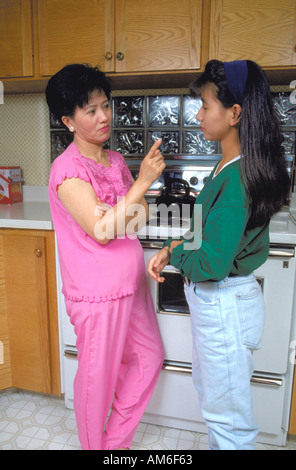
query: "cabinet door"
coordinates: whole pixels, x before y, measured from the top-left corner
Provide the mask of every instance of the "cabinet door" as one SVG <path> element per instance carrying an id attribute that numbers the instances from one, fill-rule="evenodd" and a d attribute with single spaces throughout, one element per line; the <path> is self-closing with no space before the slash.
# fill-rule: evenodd
<path id="1" fill-rule="evenodd" d="M 3 250 L 5 286 L 10 349 L 11 373 L 13 386 L 47 393 L 51 393 L 51 377 L 49 336 L 47 286 L 45 237 L 39 236 L 24 236 L 11 234 L 3 237 Z"/>
<path id="2" fill-rule="evenodd" d="M 296 0 L 290 0 L 247 0 L 212 0 L 211 5 L 210 50 L 210 58 L 225 61 L 245 59 L 252 60 L 265 67 L 290 66 L 296 64 L 296 35 L 295 30 Z"/>
<path id="3" fill-rule="evenodd" d="M 116 0 L 115 52 L 116 62 L 115 66 L 116 72 L 137 72 L 200 69 L 202 0 Z"/>
<path id="4" fill-rule="evenodd" d="M 33 63 L 32 32 L 31 5 L 30 0 L 0 0 L 0 78 L 11 77 L 33 76 Z"/>
<path id="5" fill-rule="evenodd" d="M 113 0 L 62 0 L 38 0 L 38 28 L 39 46 L 40 74 L 44 76 L 52 75 L 64 66 L 71 63 L 89 63 L 93 66 L 98 66 L 105 71 L 112 71 L 114 66 L 113 59 L 114 16 L 113 7 Z"/>

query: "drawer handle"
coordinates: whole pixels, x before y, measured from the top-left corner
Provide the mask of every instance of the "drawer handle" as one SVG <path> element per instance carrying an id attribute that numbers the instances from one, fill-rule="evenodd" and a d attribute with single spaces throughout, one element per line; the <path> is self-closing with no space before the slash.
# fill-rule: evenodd
<path id="1" fill-rule="evenodd" d="M 37 249 L 35 249 L 34 252 L 35 256 L 39 258 L 43 255 L 42 254 L 41 250 Z"/>
<path id="2" fill-rule="evenodd" d="M 178 363 L 178 364 L 173 362 L 165 361 L 163 364 L 162 370 L 166 371 L 173 372 L 181 373 L 191 375 L 192 373 L 192 368 L 191 364 L 186 364 Z"/>
<path id="3" fill-rule="evenodd" d="M 141 244 L 143 248 L 154 249 L 161 249 L 163 246 L 163 242 L 159 242 L 155 241 L 154 242 L 150 241 L 146 242 L 147 241 L 141 241 Z"/>
<path id="4" fill-rule="evenodd" d="M 78 352 L 78 351 L 67 349 L 65 350 L 64 351 L 64 356 L 70 358 L 77 358 Z"/>
<path id="5" fill-rule="evenodd" d="M 183 373 L 189 375 L 193 374 L 192 373 L 192 368 L 191 364 L 187 363 L 179 363 L 167 361 L 164 361 L 163 365 L 162 370 L 169 372 Z M 267 377 L 261 376 L 254 374 L 251 379 L 251 383 L 255 383 L 257 384 L 271 386 L 280 387 L 284 384 L 282 379 L 278 379 L 271 377 Z"/>
<path id="6" fill-rule="evenodd" d="M 251 379 L 251 383 L 254 383 L 264 385 L 280 387 L 283 385 L 283 380 L 281 379 L 277 379 L 269 377 L 265 377 L 253 375 Z"/>
<path id="7" fill-rule="evenodd" d="M 162 368 L 163 371 L 181 373 L 189 375 L 193 374 L 192 373 L 192 368 L 191 364 L 187 363 L 181 364 L 183 363 L 176 363 L 168 361 L 164 361 Z M 272 386 L 281 387 L 283 384 L 283 380 L 269 377 L 265 377 L 256 375 L 253 375 L 251 379 L 251 383 L 256 383 L 256 384 Z M 64 352 L 64 356 L 70 358 L 77 358 L 78 352 L 74 350 L 70 349 L 66 349 Z"/>
<path id="8" fill-rule="evenodd" d="M 269 257 L 287 258 L 291 258 L 294 256 L 295 252 L 294 248 L 282 249 L 278 249 L 274 248 L 276 249 L 270 249 L 269 253 Z"/>

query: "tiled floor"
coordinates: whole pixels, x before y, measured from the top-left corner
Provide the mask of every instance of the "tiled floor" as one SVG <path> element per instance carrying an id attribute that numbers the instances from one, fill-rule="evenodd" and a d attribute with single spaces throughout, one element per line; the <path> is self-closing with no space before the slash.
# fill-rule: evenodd
<path id="1" fill-rule="evenodd" d="M 65 408 L 63 399 L 56 397 L 13 389 L 0 392 L 0 450 L 79 450 L 80 446 L 77 435 L 74 412 Z M 132 450 L 208 450 L 207 435 L 198 433 L 141 423 L 134 437 Z M 290 441 L 285 448 L 258 444 L 256 449 L 261 450 L 279 449 L 284 450 L 296 450 L 296 441 Z"/>

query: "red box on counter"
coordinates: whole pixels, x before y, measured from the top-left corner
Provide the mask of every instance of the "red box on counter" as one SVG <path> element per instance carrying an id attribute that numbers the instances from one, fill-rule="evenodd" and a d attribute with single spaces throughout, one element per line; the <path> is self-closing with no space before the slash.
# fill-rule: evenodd
<path id="1" fill-rule="evenodd" d="M 23 199 L 22 188 L 21 167 L 10 167 L 0 167 L 0 204 L 11 204 L 21 202 Z"/>

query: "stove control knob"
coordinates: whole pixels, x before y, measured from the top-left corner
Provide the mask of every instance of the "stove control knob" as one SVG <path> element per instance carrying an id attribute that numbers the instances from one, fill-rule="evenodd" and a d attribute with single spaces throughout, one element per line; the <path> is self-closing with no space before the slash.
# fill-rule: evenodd
<path id="1" fill-rule="evenodd" d="M 190 180 L 190 184 L 194 186 L 198 184 L 198 178 L 194 176 L 195 177 L 191 177 Z"/>

